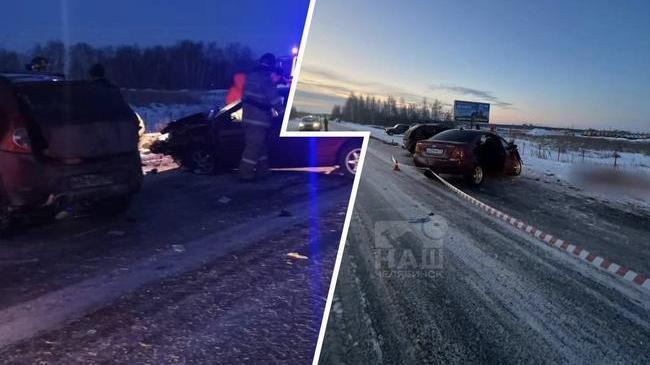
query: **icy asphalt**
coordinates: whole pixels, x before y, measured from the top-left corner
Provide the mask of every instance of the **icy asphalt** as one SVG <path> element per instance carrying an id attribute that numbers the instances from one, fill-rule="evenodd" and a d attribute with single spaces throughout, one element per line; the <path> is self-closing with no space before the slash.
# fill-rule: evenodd
<path id="1" fill-rule="evenodd" d="M 628 363 L 645 364 L 650 362 L 650 297 L 646 291 L 593 268 L 549 247 L 474 208 L 411 166 L 411 158 L 400 148 L 371 139 L 363 173 L 321 356 L 322 364 L 383 363 L 387 364 L 544 363 Z M 552 177 L 527 174 L 516 178 L 492 178 L 482 188 L 470 188 L 457 179 L 449 179 L 464 191 L 490 205 L 543 230 L 642 273 L 650 273 L 648 237 L 650 232 L 648 212 L 633 206 L 595 199 L 581 194 L 579 188 L 559 185 Z M 407 265 L 396 269 L 375 258 L 386 248 L 385 236 L 397 257 L 411 251 L 419 261 L 422 248 L 440 247 L 441 265 L 433 269 Z M 438 229 L 425 236 L 418 230 L 422 222 L 436 222 Z M 401 172 L 391 170 L 391 155 L 401 163 Z M 411 227 L 411 234 L 404 233 L 404 227 Z M 393 233 L 384 236 L 386 226 Z M 431 246 L 431 236 L 437 241 Z"/>
<path id="2" fill-rule="evenodd" d="M 146 176 L 144 188 L 126 214 L 114 217 L 81 217 L 29 228 L 22 233 L 0 242 L 0 364 L 54 364 L 147 363 L 164 364 L 249 363 L 308 363 L 312 358 L 351 189 L 351 181 L 332 175 L 280 172 L 260 183 L 240 184 L 233 175 L 199 176 L 174 170 Z M 296 252 L 309 258 L 293 259 L 286 257 L 289 252 Z"/>

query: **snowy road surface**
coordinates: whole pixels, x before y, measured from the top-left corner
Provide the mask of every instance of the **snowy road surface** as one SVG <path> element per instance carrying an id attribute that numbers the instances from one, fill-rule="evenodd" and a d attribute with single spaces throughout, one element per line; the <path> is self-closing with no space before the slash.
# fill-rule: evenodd
<path id="1" fill-rule="evenodd" d="M 234 175 L 200 176 L 172 170 L 146 176 L 144 188 L 126 214 L 116 217 L 82 217 L 30 228 L 18 235 L 0 242 L 0 364 L 143 363 L 236 363 L 309 362 L 313 354 L 352 183 L 336 175 L 277 172 L 270 179 L 251 184 L 240 184 Z M 309 257 L 304 260 L 287 258 L 291 251 Z"/>
<path id="2" fill-rule="evenodd" d="M 578 261 L 483 213 L 413 167 L 410 156 L 399 147 L 371 140 L 366 158 L 321 356 L 322 364 L 384 363 L 388 364 L 503 363 L 622 363 L 647 364 L 650 360 L 650 292 Z M 490 205 L 541 229 L 643 273 L 650 273 L 649 213 L 632 205 L 593 199 L 558 183 L 555 179 L 526 175 L 487 180 L 482 188 L 469 188 L 459 178 L 449 180 L 464 191 Z M 437 253 L 437 265 L 423 266 L 428 252 Z M 391 155 L 400 160 L 401 172 L 391 171 Z"/>

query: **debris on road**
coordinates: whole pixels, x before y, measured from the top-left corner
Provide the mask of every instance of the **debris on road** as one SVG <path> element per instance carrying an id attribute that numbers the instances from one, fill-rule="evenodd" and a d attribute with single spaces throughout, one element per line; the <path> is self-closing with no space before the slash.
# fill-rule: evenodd
<path id="1" fill-rule="evenodd" d="M 55 219 L 58 220 L 62 220 L 68 218 L 70 216 L 69 212 L 65 211 L 61 211 L 55 215 Z"/>
<path id="2" fill-rule="evenodd" d="M 171 246 L 174 251 L 178 253 L 182 253 L 186 252 L 184 245 L 178 244 L 172 244 Z"/>
<path id="3" fill-rule="evenodd" d="M 308 259 L 308 257 L 300 254 L 296 252 L 291 252 L 287 254 L 287 257 L 292 259 L 299 260 L 304 260 Z"/>

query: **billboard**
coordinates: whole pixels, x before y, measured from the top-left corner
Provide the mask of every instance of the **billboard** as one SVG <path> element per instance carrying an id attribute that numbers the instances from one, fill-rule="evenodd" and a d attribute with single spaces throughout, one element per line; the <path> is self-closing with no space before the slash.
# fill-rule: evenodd
<path id="1" fill-rule="evenodd" d="M 456 100 L 454 102 L 454 120 L 457 122 L 480 122 L 489 123 L 489 118 L 490 104 L 486 103 L 473 102 Z"/>

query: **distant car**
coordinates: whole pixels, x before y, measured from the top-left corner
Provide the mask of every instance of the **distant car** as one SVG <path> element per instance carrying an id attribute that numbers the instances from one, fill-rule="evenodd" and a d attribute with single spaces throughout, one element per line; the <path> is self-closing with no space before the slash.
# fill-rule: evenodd
<path id="1" fill-rule="evenodd" d="M 416 143 L 421 140 L 429 138 L 445 130 L 452 128 L 452 126 L 448 124 L 442 123 L 431 123 L 427 124 L 416 124 L 412 126 L 404 133 L 402 147 L 408 150 L 411 154 L 415 152 Z"/>
<path id="2" fill-rule="evenodd" d="M 241 121 L 235 117 L 241 110 L 241 101 L 229 105 L 216 112 L 208 114 L 201 113 L 189 116 L 170 123 L 161 132 L 161 137 L 151 145 L 151 152 L 167 154 L 183 167 L 198 174 L 211 174 L 236 168 L 239 164 L 244 147 L 244 132 Z M 269 160 L 272 168 L 321 167 L 339 166 L 338 172 L 350 177 L 355 175 L 361 152 L 362 138 L 342 137 L 279 137 L 282 114 L 275 119 L 274 126 L 269 132 Z"/>
<path id="3" fill-rule="evenodd" d="M 42 209 L 59 209 L 77 204 L 100 203 L 115 208 L 126 208 L 131 195 L 140 189 L 142 181 L 142 173 L 138 142 L 138 121 L 136 115 L 122 97 L 119 89 L 97 85 L 83 81 L 65 81 L 62 77 L 28 73 L 24 75 L 13 73 L 0 76 L 0 229 L 8 228 L 16 217 L 23 215 L 28 216 Z"/>
<path id="4" fill-rule="evenodd" d="M 407 131 L 410 127 L 410 125 L 406 124 L 396 124 L 395 126 L 391 127 L 385 128 L 385 132 L 389 135 L 400 134 L 402 134 Z"/>
<path id="5" fill-rule="evenodd" d="M 451 129 L 440 133 L 426 140 L 418 141 L 414 157 L 415 166 L 429 168 L 436 173 L 463 175 L 471 185 L 480 185 L 483 181 L 486 174 L 502 174 L 516 176 L 522 173 L 522 161 L 516 145 L 507 141 L 495 133 L 487 131 L 475 130 Z"/>
<path id="6" fill-rule="evenodd" d="M 300 131 L 320 131 L 322 127 L 322 125 L 320 121 L 317 117 L 311 116 L 307 116 L 300 119 L 298 126 Z"/>

